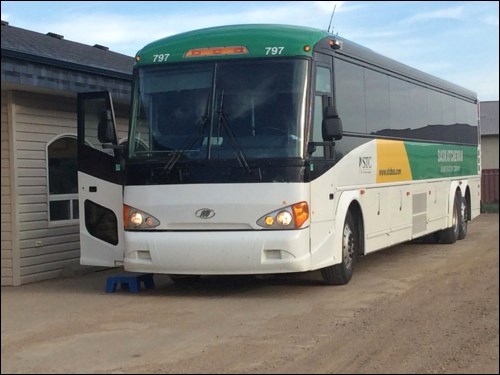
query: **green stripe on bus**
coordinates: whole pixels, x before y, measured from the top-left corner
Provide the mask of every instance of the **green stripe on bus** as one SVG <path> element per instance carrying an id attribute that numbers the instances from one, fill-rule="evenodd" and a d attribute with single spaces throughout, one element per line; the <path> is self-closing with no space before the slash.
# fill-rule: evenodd
<path id="1" fill-rule="evenodd" d="M 417 180 L 447 177 L 456 177 L 474 175 L 478 175 L 478 167 L 477 146 L 450 145 L 446 144 L 425 144 L 413 142 L 404 142 L 412 173 L 413 180 Z"/>

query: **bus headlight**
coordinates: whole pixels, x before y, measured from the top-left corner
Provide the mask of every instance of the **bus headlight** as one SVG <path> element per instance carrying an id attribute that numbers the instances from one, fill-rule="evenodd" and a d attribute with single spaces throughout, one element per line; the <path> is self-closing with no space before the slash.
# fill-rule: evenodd
<path id="1" fill-rule="evenodd" d="M 267 229 L 298 229 L 304 226 L 309 217 L 309 210 L 307 202 L 303 201 L 271 212 L 263 216 L 257 221 L 257 225 Z"/>
<path id="2" fill-rule="evenodd" d="M 281 225 L 284 226 L 288 226 L 292 222 L 293 218 L 291 213 L 287 211 L 280 211 L 276 216 L 276 222 Z"/>
<path id="3" fill-rule="evenodd" d="M 130 223 L 137 227 L 141 225 L 143 221 L 143 217 L 141 213 L 137 212 L 134 212 L 130 217 Z"/>
<path id="4" fill-rule="evenodd" d="M 123 211 L 124 229 L 133 229 L 137 230 L 146 229 L 152 229 L 160 224 L 159 220 L 153 216 L 143 211 L 130 206 L 123 204 Z"/>

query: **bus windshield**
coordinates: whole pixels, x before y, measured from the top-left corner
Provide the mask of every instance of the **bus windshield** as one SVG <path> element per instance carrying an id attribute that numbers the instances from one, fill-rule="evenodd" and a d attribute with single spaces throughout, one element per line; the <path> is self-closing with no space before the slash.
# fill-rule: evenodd
<path id="1" fill-rule="evenodd" d="M 168 162 L 176 158 L 187 160 L 227 159 L 296 158 L 301 157 L 303 148 L 307 67 L 307 60 L 299 59 L 208 62 L 143 67 L 139 69 L 136 78 L 130 136 L 129 158 L 139 160 L 164 160 Z"/>

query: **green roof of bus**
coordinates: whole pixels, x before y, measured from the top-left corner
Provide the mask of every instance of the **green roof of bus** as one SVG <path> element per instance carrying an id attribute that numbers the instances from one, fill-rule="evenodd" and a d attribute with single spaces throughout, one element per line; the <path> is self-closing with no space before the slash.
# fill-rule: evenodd
<path id="1" fill-rule="evenodd" d="M 325 31 L 305 27 L 282 25 L 234 25 L 228 26 L 216 27 L 186 32 L 158 40 L 147 45 L 136 54 L 141 58 L 135 65 L 145 65 L 186 61 L 207 60 L 217 58 L 279 57 L 288 56 L 312 56 L 312 49 L 317 42 L 330 34 Z M 240 54 L 192 57 L 185 57 L 186 52 L 192 49 L 215 47 L 241 46 L 248 49 L 248 54 Z M 311 46 L 309 51 L 303 50 L 306 45 Z"/>

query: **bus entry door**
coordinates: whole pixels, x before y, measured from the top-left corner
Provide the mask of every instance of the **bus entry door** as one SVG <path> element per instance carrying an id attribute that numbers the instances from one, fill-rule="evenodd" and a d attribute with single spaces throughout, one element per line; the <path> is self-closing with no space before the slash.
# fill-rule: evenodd
<path id="1" fill-rule="evenodd" d="M 79 196 L 81 265 L 88 265 L 114 267 L 122 264 L 124 256 L 123 197 L 123 191 L 121 157 L 117 139 L 113 106 L 109 92 L 78 93 L 78 182 Z"/>

